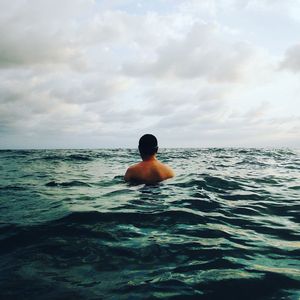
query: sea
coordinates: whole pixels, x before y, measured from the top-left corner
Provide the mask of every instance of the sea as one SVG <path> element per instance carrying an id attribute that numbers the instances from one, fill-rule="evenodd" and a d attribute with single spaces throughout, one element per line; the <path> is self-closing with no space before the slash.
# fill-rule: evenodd
<path id="1" fill-rule="evenodd" d="M 0 299 L 34 300 L 53 299 L 224 299 L 300 299 L 300 150 L 284 149 L 203 148 L 199 149 L 161 149 L 157 158 L 172 167 L 177 177 L 155 185 L 129 184 L 124 182 L 123 177 L 127 167 L 140 160 L 137 149 L 57 150 L 0 150 Z"/>

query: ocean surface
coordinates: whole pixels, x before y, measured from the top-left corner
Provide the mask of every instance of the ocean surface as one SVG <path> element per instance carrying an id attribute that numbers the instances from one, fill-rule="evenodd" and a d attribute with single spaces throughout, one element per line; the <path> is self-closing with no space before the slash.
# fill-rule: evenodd
<path id="1" fill-rule="evenodd" d="M 0 299 L 96 299 L 296 299 L 300 299 L 300 151 L 285 149 L 277 150 L 255 149 L 214 149 L 162 149 L 157 158 L 173 167 L 177 175 L 175 178 L 153 186 L 126 184 L 123 179 L 126 168 L 140 159 L 136 150 L 123 149 L 103 150 L 38 150 L 0 151 Z"/>

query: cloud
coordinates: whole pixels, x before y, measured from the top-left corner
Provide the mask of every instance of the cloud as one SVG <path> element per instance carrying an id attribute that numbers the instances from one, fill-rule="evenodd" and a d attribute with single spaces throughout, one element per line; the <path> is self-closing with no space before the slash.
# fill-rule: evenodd
<path id="1" fill-rule="evenodd" d="M 283 60 L 280 64 L 280 69 L 284 69 L 289 70 L 296 73 L 300 71 L 300 43 L 298 44 L 296 44 L 290 47 L 286 50 L 285 56 Z"/>
<path id="2" fill-rule="evenodd" d="M 178 112 L 177 114 L 162 119 L 150 129 L 154 132 L 158 132 L 162 141 L 167 141 L 165 146 L 176 147 L 179 140 L 182 147 L 220 147 L 224 146 L 229 147 L 253 147 L 253 145 L 264 147 L 283 147 L 300 147 L 299 142 L 297 145 L 297 139 L 300 121 L 300 117 L 285 118 L 275 117 L 271 117 L 253 116 L 253 112 L 260 111 L 262 106 L 260 106 L 242 114 L 233 115 L 223 110 L 213 111 L 209 113 L 202 114 L 201 110 L 195 111 Z"/>
<path id="3" fill-rule="evenodd" d="M 43 1 L 20 1 L 13 3 L 10 1 L 0 0 L 0 33 L 1 37 L 0 44 L 0 68 L 4 68 L 40 64 L 63 64 L 76 67 L 82 67 L 84 64 L 83 56 L 74 38 L 76 35 L 76 27 L 72 24 L 72 20 L 75 19 L 81 10 L 87 9 L 88 5 L 85 5 L 83 1 L 79 0 L 71 1 Z"/>
<path id="4" fill-rule="evenodd" d="M 210 81 L 216 81 L 220 82 L 227 81 L 239 81 L 243 76 L 245 71 L 253 61 L 253 57 L 255 52 L 251 46 L 244 42 L 240 41 L 228 42 L 224 37 L 224 33 L 218 27 L 211 24 L 196 23 L 183 39 L 171 40 L 165 45 L 158 49 L 155 60 L 151 62 L 147 61 L 141 61 L 129 63 L 124 65 L 124 72 L 129 75 L 137 77 L 143 76 L 191 79 L 200 77 L 205 78 Z"/>
<path id="5" fill-rule="evenodd" d="M 297 113 L 297 85 L 293 73 L 277 72 L 271 67 L 278 64 L 280 55 L 273 55 L 268 47 L 250 39 L 251 33 L 245 34 L 245 23 L 235 17 L 240 13 L 249 13 L 254 24 L 265 12 L 273 23 L 281 5 L 277 0 L 272 9 L 267 7 L 268 1 L 185 1 L 157 0 L 145 3 L 130 0 L 126 1 L 47 0 L 16 1 L 0 0 L 0 131 L 1 147 L 86 147 L 131 146 L 136 145 L 136 138 L 145 132 L 153 132 L 163 139 L 162 143 L 169 146 L 250 145 L 280 144 L 280 139 L 294 139 L 299 119 Z M 281 68 L 298 71 L 297 46 L 286 52 Z M 262 34 L 253 26 L 254 33 L 265 41 L 270 35 Z M 291 92 L 287 95 L 292 99 L 283 101 L 287 86 Z M 286 4 L 284 12 L 287 17 L 291 6 Z M 237 24 L 229 23 L 228 19 L 237 20 Z M 285 74 L 285 80 L 281 80 L 280 73 Z M 291 23 L 284 23 L 286 27 Z"/>

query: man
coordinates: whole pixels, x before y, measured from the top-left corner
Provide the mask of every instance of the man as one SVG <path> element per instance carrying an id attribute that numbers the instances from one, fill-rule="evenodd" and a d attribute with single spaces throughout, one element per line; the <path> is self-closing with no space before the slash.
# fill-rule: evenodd
<path id="1" fill-rule="evenodd" d="M 151 134 L 145 134 L 140 138 L 138 147 L 142 160 L 142 162 L 129 167 L 126 172 L 124 179 L 126 181 L 144 183 L 148 184 L 155 183 L 174 177 L 174 171 L 168 166 L 164 164 L 157 160 L 156 155 L 158 149 L 158 145 L 157 140 L 155 136 Z"/>

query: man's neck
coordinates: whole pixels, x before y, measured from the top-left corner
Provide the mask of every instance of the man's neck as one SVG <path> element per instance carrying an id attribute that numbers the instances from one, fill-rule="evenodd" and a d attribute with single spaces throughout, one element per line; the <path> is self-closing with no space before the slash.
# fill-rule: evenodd
<path id="1" fill-rule="evenodd" d="M 149 155 L 151 156 L 146 156 L 142 157 L 142 160 L 145 161 L 152 161 L 157 160 L 156 155 Z"/>

